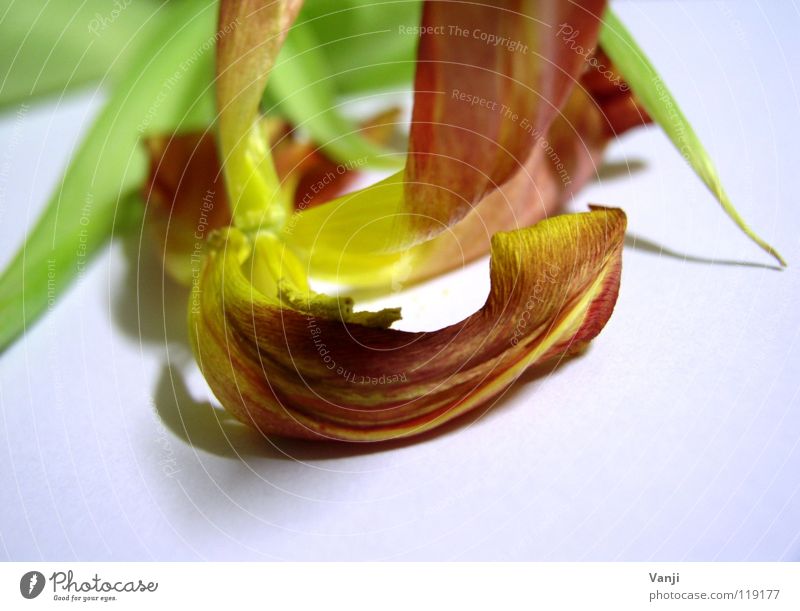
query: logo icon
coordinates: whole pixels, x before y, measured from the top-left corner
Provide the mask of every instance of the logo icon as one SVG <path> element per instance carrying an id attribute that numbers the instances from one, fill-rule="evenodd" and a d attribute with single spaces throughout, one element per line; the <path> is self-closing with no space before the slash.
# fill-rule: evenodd
<path id="1" fill-rule="evenodd" d="M 37 597 L 43 591 L 45 584 L 45 577 L 41 572 L 35 571 L 29 571 L 23 575 L 20 581 L 20 591 L 22 596 L 27 599 L 32 599 Z"/>

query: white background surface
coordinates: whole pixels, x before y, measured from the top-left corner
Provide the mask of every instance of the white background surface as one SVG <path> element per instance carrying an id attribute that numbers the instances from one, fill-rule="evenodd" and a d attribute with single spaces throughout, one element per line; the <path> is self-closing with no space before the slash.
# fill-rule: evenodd
<path id="1" fill-rule="evenodd" d="M 17 560 L 284 559 L 800 560 L 800 248 L 798 83 L 800 14 L 793 1 L 620 3 L 618 11 L 651 56 L 717 162 L 728 191 L 746 220 L 785 256 L 791 267 L 781 272 L 733 226 L 657 129 L 641 130 L 610 147 L 609 160 L 639 159 L 647 166 L 636 174 L 590 186 L 572 206 L 581 211 L 588 201 L 623 206 L 639 247 L 626 247 L 620 300 L 608 326 L 584 355 L 539 378 L 525 376 L 495 410 L 422 440 L 369 449 L 274 440 L 272 444 L 225 418 L 197 372 L 185 341 L 185 294 L 169 284 L 163 313 L 161 279 L 153 254 L 116 241 L 56 307 L 0 358 L 0 557 Z M 21 122 L 11 114 L 0 119 L 0 153 L 12 163 L 0 193 L 0 262 L 5 263 L 49 194 L 69 154 L 100 104 L 90 93 L 32 108 Z M 406 326 L 432 328 L 461 318 L 480 306 L 489 289 L 485 262 L 437 285 L 419 288 L 404 298 Z M 643 250 L 643 239 L 671 252 Z M 143 274 L 137 284 L 137 257 Z"/>

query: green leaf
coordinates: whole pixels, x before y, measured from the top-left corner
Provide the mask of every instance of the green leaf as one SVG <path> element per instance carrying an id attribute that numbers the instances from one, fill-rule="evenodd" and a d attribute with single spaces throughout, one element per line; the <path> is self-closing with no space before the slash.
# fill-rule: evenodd
<path id="1" fill-rule="evenodd" d="M 614 63 L 616 68 L 638 98 L 640 103 L 655 122 L 660 125 L 675 146 L 679 150 L 696 173 L 715 196 L 724 210 L 746 235 L 779 262 L 783 267 L 787 264 L 775 249 L 753 232 L 733 206 L 722 186 L 716 169 L 710 157 L 656 70 L 619 19 L 611 10 L 607 8 L 599 37 L 601 46 Z"/>
<path id="2" fill-rule="evenodd" d="M 341 95 L 354 95 L 366 92 L 408 87 L 413 81 L 418 38 L 412 29 L 420 24 L 422 2 L 418 0 L 316 0 L 305 4 L 297 23 L 305 23 L 312 29 L 317 40 L 323 48 L 337 92 Z"/>
<path id="3" fill-rule="evenodd" d="M 267 85 L 268 100 L 274 100 L 274 108 L 296 126 L 307 131 L 311 139 L 315 142 L 333 158 L 341 162 L 368 162 L 374 166 L 395 168 L 403 162 L 396 156 L 387 156 L 385 151 L 370 142 L 359 133 L 357 125 L 343 114 L 337 99 L 337 84 L 327 60 L 327 46 L 321 46 L 309 25 L 298 24 L 291 31 L 282 48 Z M 274 111 L 268 107 L 267 112 Z"/>
<path id="4" fill-rule="evenodd" d="M 413 27 L 419 24 L 422 3 L 418 0 L 393 0 L 389 2 L 358 0 L 317 0 L 305 4 L 281 51 L 267 85 L 263 104 L 267 112 L 276 112 L 302 128 L 333 158 L 343 163 L 366 159 L 371 166 L 395 169 L 403 163 L 401 157 L 385 156 L 385 152 L 361 136 L 355 123 L 339 110 L 342 98 L 401 88 L 410 89 L 414 74 L 417 36 L 413 34 Z"/>
<path id="5" fill-rule="evenodd" d="M 158 10 L 161 3 L 151 0 L 83 0 L 79 2 L 56 2 L 45 0 L 0 0 L 0 110 L 35 100 L 44 96 L 58 95 L 68 91 L 100 80 L 109 75 L 123 73 L 138 41 L 137 33 L 153 19 L 162 18 L 165 13 Z"/>
<path id="6" fill-rule="evenodd" d="M 78 275 L 82 274 L 93 254 L 106 243 L 118 219 L 131 217 L 129 213 L 118 209 L 142 183 L 146 172 L 146 157 L 139 144 L 142 134 L 206 126 L 213 120 L 214 112 L 212 88 L 216 14 L 216 2 L 197 2 L 170 3 L 160 10 L 168 12 L 141 36 L 146 36 L 124 80 L 114 92 L 71 161 L 61 182 L 23 246 L 0 277 L 0 351 L 4 349 L 38 317 Z"/>
<path id="7" fill-rule="evenodd" d="M 48 96 L 58 95 L 110 78 L 114 80 L 125 73 L 136 50 L 137 33 L 155 19 L 162 19 L 166 13 L 158 9 L 164 3 L 157 0 L 84 0 L 78 3 L 53 2 L 49 0 L 0 0 L 0 111 Z M 297 23 L 307 23 L 307 28 L 294 28 L 289 37 L 290 43 L 298 52 L 305 49 L 300 38 L 314 37 L 323 49 L 329 87 L 338 97 L 408 86 L 413 80 L 417 36 L 400 33 L 400 27 L 418 25 L 422 4 L 420 0 L 381 2 L 362 0 L 315 0 L 306 4 Z M 312 30 L 308 35 L 298 34 L 295 42 L 295 30 Z M 271 107 L 274 95 L 264 103 Z"/>

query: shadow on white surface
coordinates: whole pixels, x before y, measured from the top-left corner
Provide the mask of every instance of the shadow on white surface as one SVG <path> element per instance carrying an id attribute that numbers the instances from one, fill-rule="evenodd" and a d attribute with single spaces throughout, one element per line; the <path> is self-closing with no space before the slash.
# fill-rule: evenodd
<path id="1" fill-rule="evenodd" d="M 196 449 L 221 457 L 237 460 L 257 458 L 298 461 L 326 460 L 386 452 L 422 443 L 435 438 L 453 433 L 514 403 L 513 396 L 524 389 L 529 384 L 548 376 L 577 356 L 544 364 L 528 370 L 499 398 L 431 431 L 409 438 L 374 443 L 354 443 L 299 440 L 266 436 L 240 422 L 223 409 L 209 402 L 195 399 L 190 392 L 180 368 L 165 361 L 153 393 L 156 411 L 164 426 L 178 439 Z"/>
<path id="2" fill-rule="evenodd" d="M 625 239 L 625 245 L 627 248 L 650 254 L 676 259 L 686 262 L 719 266 L 728 266 L 754 268 L 777 271 L 784 270 L 780 266 L 755 262 L 721 259 L 717 259 L 689 254 L 678 251 L 657 243 L 651 240 L 627 231 Z"/>

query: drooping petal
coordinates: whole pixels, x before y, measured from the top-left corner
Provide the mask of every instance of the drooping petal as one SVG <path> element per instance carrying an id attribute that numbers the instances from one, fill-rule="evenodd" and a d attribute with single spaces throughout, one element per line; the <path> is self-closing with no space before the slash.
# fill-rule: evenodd
<path id="1" fill-rule="evenodd" d="M 565 204 L 596 175 L 605 149 L 610 140 L 633 128 L 650 122 L 625 82 L 601 73 L 588 63 L 584 73 L 546 135 L 535 142 L 536 150 L 512 176 L 478 203 L 467 216 L 433 239 L 400 253 L 378 253 L 366 257 L 358 250 L 329 243 L 326 237 L 339 234 L 353 236 L 353 228 L 370 227 L 380 215 L 388 214 L 383 205 L 388 197 L 400 195 L 398 185 L 393 194 L 390 187 L 348 194 L 316 211 L 313 222 L 304 214 L 292 219 L 286 231 L 288 241 L 293 247 L 302 249 L 302 244 L 310 244 L 310 274 L 324 280 L 358 286 L 397 288 L 459 267 L 489 252 L 491 236 L 495 233 L 526 227 L 562 211 Z M 613 65 L 601 58 L 598 65 L 613 72 Z M 363 206 L 350 205 L 362 198 Z M 367 199 L 372 194 L 372 207 Z M 386 191 L 386 198 L 377 196 Z"/>
<path id="2" fill-rule="evenodd" d="M 232 219 L 222 179 L 214 138 L 208 132 L 195 134 L 153 137 L 145 141 L 150 163 L 149 178 L 142 191 L 143 199 L 147 202 L 145 220 L 156 247 L 163 260 L 165 271 L 174 279 L 187 287 L 191 282 L 193 269 L 198 267 L 209 232 L 229 225 Z"/>
<path id="3" fill-rule="evenodd" d="M 289 308 L 276 296 L 262 293 L 249 279 L 254 246 L 244 233 L 232 228 L 217 237 L 190 305 L 190 330 L 198 363 L 216 396 L 235 417 L 267 434 L 353 441 L 375 441 L 420 434 L 495 399 L 529 366 L 583 348 L 603 327 L 614 306 L 619 282 L 625 215 L 617 209 L 596 209 L 588 213 L 554 217 L 525 230 L 495 235 L 492 242 L 491 293 L 484 307 L 462 322 L 431 333 L 412 333 L 348 322 L 349 312 L 335 318 L 301 302 Z M 276 268 L 282 267 L 291 253 L 285 250 L 271 250 Z"/>
<path id="4" fill-rule="evenodd" d="M 584 88 L 576 88 L 545 138 L 541 138 L 537 145 L 543 154 L 530 155 L 524 166 L 499 188 L 488 195 L 464 219 L 436 238 L 412 249 L 413 261 L 408 260 L 409 272 L 406 282 L 410 283 L 431 277 L 469 262 L 489 252 L 493 235 L 497 232 L 529 227 L 542 220 L 561 213 L 566 203 L 596 175 L 609 135 L 605 128 L 602 113 Z"/>
<path id="5" fill-rule="evenodd" d="M 220 5 L 219 28 L 225 34 L 217 41 L 217 96 L 220 154 L 233 216 L 240 227 L 279 226 L 291 212 L 291 205 L 281 187 L 270 153 L 269 144 L 260 125 L 259 107 L 269 74 L 288 31 L 302 4 L 302 0 L 223 0 Z"/>
<path id="6" fill-rule="evenodd" d="M 545 137 L 585 67 L 583 58 L 558 39 L 559 27 L 572 27 L 579 45 L 594 47 L 605 2 L 601 0 L 577 2 L 515 0 L 496 6 L 462 2 L 455 11 L 451 2 L 425 2 L 422 27 L 435 33 L 420 38 L 408 162 L 406 169 L 406 218 L 410 220 L 415 243 L 442 232 L 469 213 L 476 204 L 520 170 L 539 139 Z"/>
<path id="7" fill-rule="evenodd" d="M 381 253 L 401 251 L 438 235 L 466 216 L 488 194 L 513 177 L 532 155 L 544 156 L 537 143 L 546 135 L 585 67 L 585 59 L 556 37 L 559 24 L 570 24 L 579 42 L 589 49 L 595 44 L 604 2 L 600 0 L 576 2 L 519 0 L 501 8 L 475 3 L 458 3 L 426 2 L 423 14 L 415 92 L 407 168 L 386 181 L 307 211 L 292 221 L 291 244 L 312 258 L 312 268 L 318 250 L 320 263 L 332 253 L 363 257 L 366 267 L 374 266 L 369 258 Z"/>

